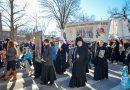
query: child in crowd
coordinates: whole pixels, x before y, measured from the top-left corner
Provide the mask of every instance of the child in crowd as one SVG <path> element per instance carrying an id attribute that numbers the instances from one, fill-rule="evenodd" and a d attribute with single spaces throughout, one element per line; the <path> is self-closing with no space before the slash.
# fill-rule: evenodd
<path id="1" fill-rule="evenodd" d="M 26 70 L 27 74 L 29 74 L 29 71 L 31 75 L 33 71 L 31 67 L 31 64 L 29 63 L 32 59 L 32 57 L 30 51 L 28 47 L 27 46 L 24 50 L 24 55 L 23 60 Z M 29 60 L 30 60 L 30 61 L 29 62 Z"/>

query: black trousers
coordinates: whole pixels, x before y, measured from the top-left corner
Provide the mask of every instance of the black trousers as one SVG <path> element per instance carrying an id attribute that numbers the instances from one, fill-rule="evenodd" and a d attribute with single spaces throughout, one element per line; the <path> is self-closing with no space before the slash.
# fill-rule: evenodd
<path id="1" fill-rule="evenodd" d="M 31 65 L 32 67 L 32 63 L 31 60 L 27 59 L 30 66 Z"/>
<path id="2" fill-rule="evenodd" d="M 33 66 L 35 66 L 35 51 L 33 51 L 33 59 L 32 57 Z"/>
<path id="3" fill-rule="evenodd" d="M 4 67 L 3 66 L 3 63 L 0 55 L 0 68 Z"/>
<path id="4" fill-rule="evenodd" d="M 40 62 L 35 61 L 34 70 L 34 74 L 35 78 L 39 78 L 41 76 L 42 66 Z"/>
<path id="5" fill-rule="evenodd" d="M 11 68 L 14 72 L 16 69 L 16 61 L 12 60 L 13 61 L 8 61 L 7 66 L 7 70 L 8 72 Z"/>

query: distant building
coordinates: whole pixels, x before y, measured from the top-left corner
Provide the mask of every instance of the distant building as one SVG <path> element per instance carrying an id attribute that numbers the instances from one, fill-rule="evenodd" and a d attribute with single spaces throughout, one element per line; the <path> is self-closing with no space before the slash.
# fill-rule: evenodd
<path id="1" fill-rule="evenodd" d="M 2 31 L 2 37 L 4 41 L 6 38 L 10 38 L 10 31 Z"/>
<path id="2" fill-rule="evenodd" d="M 49 38 L 48 39 L 52 37 L 56 37 L 56 35 L 45 35 L 44 34 L 43 39 L 45 38 Z"/>
<path id="3" fill-rule="evenodd" d="M 2 25 L 2 16 L 0 12 L 0 40 L 5 40 L 6 38 L 10 38 L 10 31 L 6 30 L 3 30 Z"/>

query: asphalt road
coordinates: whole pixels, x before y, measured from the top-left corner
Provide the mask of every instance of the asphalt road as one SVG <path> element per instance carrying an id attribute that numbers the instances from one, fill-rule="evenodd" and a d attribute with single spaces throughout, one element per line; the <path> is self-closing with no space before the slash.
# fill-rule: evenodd
<path id="1" fill-rule="evenodd" d="M 57 80 L 56 80 L 54 85 L 50 86 L 42 85 L 40 85 L 40 79 L 33 79 L 34 76 L 26 76 L 25 70 L 16 70 L 18 71 L 17 78 L 18 78 L 17 81 L 14 82 L 10 81 L 12 77 L 10 77 L 8 81 L 4 81 L 0 80 L 0 90 L 124 90 L 120 85 L 121 79 L 120 81 L 121 77 L 121 73 L 122 67 L 121 65 L 113 64 L 109 64 L 109 79 L 105 80 L 107 79 L 100 81 L 94 81 L 93 78 L 93 69 L 90 69 L 90 71 L 87 75 L 86 73 L 87 81 L 87 82 L 85 87 L 75 88 L 69 88 L 68 86 L 71 75 L 70 70 L 66 71 L 64 75 L 57 75 Z M 0 75 L 2 75 L 1 72 Z"/>

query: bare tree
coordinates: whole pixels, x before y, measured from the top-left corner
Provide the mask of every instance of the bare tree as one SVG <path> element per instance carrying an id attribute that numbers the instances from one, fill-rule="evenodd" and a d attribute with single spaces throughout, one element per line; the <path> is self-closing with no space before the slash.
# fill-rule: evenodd
<path id="1" fill-rule="evenodd" d="M 80 13 L 73 18 L 73 19 L 68 22 L 71 23 L 76 23 L 85 22 L 94 21 L 95 20 L 95 16 L 93 15 L 87 15 L 87 13 L 84 13 L 82 12 Z"/>
<path id="2" fill-rule="evenodd" d="M 118 8 L 115 8 L 108 10 L 108 12 L 111 16 L 111 17 L 115 18 L 119 18 L 128 19 L 129 24 L 130 22 L 130 16 L 129 18 L 130 14 L 130 1 L 129 0 L 125 1 L 125 3 L 122 7 L 120 11 Z"/>
<path id="3" fill-rule="evenodd" d="M 64 29 L 65 25 L 69 20 L 71 18 L 77 13 L 80 8 L 79 9 L 80 1 L 81 0 L 40 0 L 41 2 L 42 8 L 43 6 L 43 11 L 47 13 L 43 13 L 48 15 L 45 15 L 49 18 L 53 19 L 57 22 L 58 26 L 60 29 Z"/>
<path id="4" fill-rule="evenodd" d="M 37 12 L 35 16 L 30 16 L 29 19 L 31 20 L 30 24 L 32 28 L 33 26 L 33 32 L 40 31 L 38 30 L 42 31 L 43 35 L 44 34 L 49 24 L 50 20 L 44 20 L 46 19 L 41 16 L 38 16 Z"/>
<path id="5" fill-rule="evenodd" d="M 25 14 L 24 12 L 26 7 L 27 7 L 27 3 L 22 7 L 21 7 L 17 4 L 14 2 L 18 0 L 3 0 L 2 4 L 0 6 L 1 11 L 3 12 L 2 15 L 2 21 L 4 24 L 5 25 L 10 28 L 10 37 L 13 41 L 14 39 L 14 34 L 15 34 L 17 29 L 20 27 L 25 25 L 28 21 L 24 22 L 25 21 L 20 21 L 24 18 Z M 23 22 L 25 23 L 20 23 Z"/>

